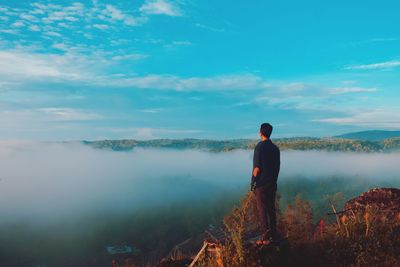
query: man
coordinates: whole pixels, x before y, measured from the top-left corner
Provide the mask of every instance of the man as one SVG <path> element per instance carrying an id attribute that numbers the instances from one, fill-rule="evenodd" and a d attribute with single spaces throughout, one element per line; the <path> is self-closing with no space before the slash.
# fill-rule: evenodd
<path id="1" fill-rule="evenodd" d="M 256 146 L 254 150 L 252 179 L 251 184 L 251 189 L 255 194 L 261 235 L 261 239 L 257 242 L 263 244 L 268 244 L 276 239 L 276 216 L 275 201 L 277 186 L 277 181 L 280 169 L 280 151 L 278 147 L 271 142 L 270 138 L 273 128 L 269 123 L 262 123 L 259 132 L 261 140 Z"/>

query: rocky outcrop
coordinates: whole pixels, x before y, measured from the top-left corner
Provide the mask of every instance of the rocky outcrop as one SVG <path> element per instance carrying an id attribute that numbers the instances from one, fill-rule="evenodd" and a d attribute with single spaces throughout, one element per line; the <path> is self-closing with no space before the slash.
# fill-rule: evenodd
<path id="1" fill-rule="evenodd" d="M 369 206 L 376 208 L 378 212 L 384 214 L 389 218 L 393 218 L 399 216 L 400 210 L 400 189 L 392 188 L 374 188 L 364 193 L 359 196 L 347 201 L 342 211 L 352 210 L 354 211 L 365 212 L 366 207 Z"/>

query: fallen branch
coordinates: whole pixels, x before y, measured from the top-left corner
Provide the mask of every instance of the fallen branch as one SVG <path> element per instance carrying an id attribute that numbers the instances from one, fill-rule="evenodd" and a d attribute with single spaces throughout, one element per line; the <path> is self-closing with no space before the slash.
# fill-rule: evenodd
<path id="1" fill-rule="evenodd" d="M 340 211 L 336 211 L 336 209 L 334 209 L 334 212 L 328 213 L 326 214 L 329 215 L 342 215 L 342 214 L 352 210 L 353 209 L 348 209 Z"/>
<path id="2" fill-rule="evenodd" d="M 198 253 L 189 266 L 189 267 L 193 267 L 199 259 L 201 255 L 205 250 L 209 244 L 208 242 L 204 242 L 203 246 Z"/>

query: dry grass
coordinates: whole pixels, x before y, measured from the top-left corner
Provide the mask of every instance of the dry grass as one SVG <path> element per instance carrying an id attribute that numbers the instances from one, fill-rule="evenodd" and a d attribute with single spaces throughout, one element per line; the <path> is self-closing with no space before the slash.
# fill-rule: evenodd
<path id="1" fill-rule="evenodd" d="M 337 216 L 337 221 L 329 224 L 321 220 L 317 223 L 313 224 L 313 214 L 309 202 L 297 196 L 282 214 L 278 214 L 279 229 L 286 236 L 289 246 L 271 247 L 264 249 L 246 245 L 245 240 L 246 227 L 255 223 L 254 208 L 254 198 L 250 192 L 241 202 L 240 206 L 234 208 L 230 214 L 225 217 L 224 222 L 226 229 L 226 240 L 220 247 L 220 259 L 219 263 L 214 256 L 204 255 L 198 266 L 221 266 L 221 261 L 224 266 L 326 266 L 400 266 L 400 213 L 392 219 L 374 206 L 369 206 L 364 212 L 356 212 L 350 211 L 341 216 Z"/>

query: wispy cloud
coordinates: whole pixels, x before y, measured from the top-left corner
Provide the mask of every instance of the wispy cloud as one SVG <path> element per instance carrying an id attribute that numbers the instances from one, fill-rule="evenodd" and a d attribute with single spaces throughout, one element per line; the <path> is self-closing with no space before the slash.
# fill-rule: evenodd
<path id="1" fill-rule="evenodd" d="M 21 21 L 18 21 L 14 22 L 12 25 L 11 23 L 11 27 L 15 27 L 16 28 L 20 27 L 25 26 L 25 23 Z"/>
<path id="2" fill-rule="evenodd" d="M 10 50 L 6 51 L 0 51 L 0 76 L 4 79 L 16 80 L 25 79 L 36 79 L 49 78 L 60 79 L 77 80 L 87 78 L 89 75 L 85 69 L 85 67 L 90 64 L 87 59 L 81 58 L 71 55 L 40 54 L 17 50 Z"/>
<path id="3" fill-rule="evenodd" d="M 346 66 L 345 69 L 350 70 L 364 70 L 383 69 L 388 69 L 398 67 L 400 66 L 400 61 L 398 60 L 392 60 L 394 61 L 389 61 L 377 63 L 369 64 L 358 65 Z"/>
<path id="4" fill-rule="evenodd" d="M 280 83 L 272 82 L 270 84 L 270 89 L 263 94 L 259 95 L 254 98 L 253 103 L 260 105 L 266 105 L 286 110 L 313 112 L 317 111 L 331 113 L 343 113 L 341 112 L 357 109 L 357 107 L 363 105 L 364 101 L 368 101 L 368 98 L 364 97 L 365 92 L 366 93 L 378 92 L 376 88 L 368 88 L 353 86 L 334 87 L 332 88 L 322 83 L 314 83 L 310 84 L 305 82 Z M 355 83 L 354 81 L 349 84 Z"/>
<path id="5" fill-rule="evenodd" d="M 140 88 L 159 89 L 183 91 L 197 91 L 220 90 L 241 90 L 262 89 L 266 89 L 269 85 L 266 80 L 258 76 L 250 74 L 245 74 L 227 75 L 208 77 L 192 77 L 186 78 L 170 75 L 159 75 L 153 74 L 151 75 L 117 79 L 110 79 L 103 82 L 116 86 Z"/>
<path id="6" fill-rule="evenodd" d="M 140 112 L 147 113 L 157 113 L 161 112 L 165 110 L 164 108 L 149 108 L 147 109 L 143 109 L 139 110 Z"/>
<path id="7" fill-rule="evenodd" d="M 128 137 L 136 139 L 141 139 L 145 140 L 150 139 L 154 139 L 171 135 L 178 136 L 186 136 L 188 135 L 202 133 L 204 130 L 190 129 L 180 129 L 162 128 L 140 127 L 130 127 L 125 128 L 110 128 L 105 130 L 120 134 L 124 134 Z"/>
<path id="8" fill-rule="evenodd" d="M 367 40 L 364 42 L 371 43 L 384 42 L 397 41 L 400 39 L 398 38 L 374 38 Z"/>
<path id="9" fill-rule="evenodd" d="M 269 82 L 262 77 L 247 73 L 224 75 L 205 77 L 183 77 L 171 75 L 155 74 L 140 76 L 112 75 L 107 75 L 105 70 L 116 61 L 129 60 L 138 60 L 148 57 L 146 55 L 138 53 L 109 56 L 99 53 L 89 56 L 85 56 L 78 53 L 74 53 L 74 49 L 70 48 L 64 44 L 55 44 L 54 48 L 62 51 L 66 51 L 65 54 L 45 54 L 22 50 L 12 50 L 0 51 L 0 76 L 6 81 L 24 80 L 28 84 L 30 80 L 61 81 L 78 81 L 85 84 L 107 86 L 131 88 L 148 89 L 174 90 L 178 91 L 243 90 L 266 89 L 270 87 Z"/>
<path id="10" fill-rule="evenodd" d="M 226 30 L 223 28 L 219 28 L 203 24 L 199 23 L 196 23 L 195 26 L 199 28 L 211 31 L 218 32 L 223 32 Z"/>
<path id="11" fill-rule="evenodd" d="M 177 47 L 188 47 L 193 45 L 193 43 L 187 40 L 183 40 L 181 41 L 174 41 L 164 44 L 164 47 L 168 49 L 173 49 Z"/>
<path id="12" fill-rule="evenodd" d="M 166 0 L 146 0 L 146 2 L 140 7 L 140 11 L 148 15 L 158 15 L 177 16 L 182 16 L 183 12 L 182 11 L 178 5 L 173 3 Z"/>
<path id="13" fill-rule="evenodd" d="M 373 38 L 365 40 L 360 41 L 356 41 L 344 44 L 347 46 L 356 46 L 368 44 L 373 44 L 382 43 L 398 41 L 400 40 L 399 38 L 395 38 L 391 37 L 393 38 Z"/>
<path id="14" fill-rule="evenodd" d="M 333 117 L 318 119 L 312 121 L 341 125 L 348 125 L 364 127 L 372 128 L 399 129 L 400 127 L 400 110 L 392 110 L 388 109 L 378 109 L 356 112 L 348 116 L 338 117 Z"/>
<path id="15" fill-rule="evenodd" d="M 333 88 L 329 89 L 329 93 L 335 95 L 341 94 L 356 93 L 362 93 L 375 92 L 378 90 L 375 88 L 371 88 L 353 87 L 336 87 L 338 88 Z"/>
<path id="16" fill-rule="evenodd" d="M 4 33 L 9 34 L 18 35 L 19 33 L 19 31 L 15 29 L 0 29 L 0 33 Z"/>
<path id="17" fill-rule="evenodd" d="M 105 69 L 113 64 L 114 61 L 129 60 L 139 60 L 148 56 L 138 53 L 115 55 L 108 56 L 107 54 L 97 53 L 87 56 L 75 52 L 78 48 L 71 48 L 64 44 L 60 43 L 53 47 L 66 53 L 64 54 L 35 53 L 28 50 L 20 49 L 0 51 L 0 76 L 7 81 L 24 80 L 26 83 L 33 79 L 38 79 L 67 80 L 78 81 L 86 84 L 107 86 L 150 89 L 156 89 L 186 91 L 229 90 L 266 89 L 270 85 L 267 81 L 261 77 L 249 73 L 214 76 L 210 77 L 190 77 L 186 78 L 172 75 L 155 74 L 151 74 L 143 76 L 124 76 L 107 75 Z"/>
<path id="18" fill-rule="evenodd" d="M 333 107 L 329 105 L 326 105 L 324 100 L 320 97 L 316 96 L 317 97 L 308 96 L 294 95 L 292 96 L 277 93 L 273 95 L 267 96 L 256 97 L 253 102 L 261 106 L 267 106 L 276 108 L 282 110 L 286 110 L 309 111 L 329 111 L 333 109 Z"/>
<path id="19" fill-rule="evenodd" d="M 95 111 L 87 109 L 64 107 L 54 107 L 32 108 L 16 108 L 10 107 L 10 109 L 0 109 L 0 123 L 4 130 L 1 134 L 2 138 L 7 137 L 18 138 L 22 136 L 36 136 L 40 139 L 47 138 L 51 140 L 61 138 L 54 136 L 54 133 L 62 134 L 68 130 L 70 135 L 80 130 L 83 126 L 82 122 L 96 121 L 100 121 L 104 118 Z M 73 123 L 79 123 L 79 125 L 72 126 Z M 90 133 L 90 129 L 88 129 L 88 133 Z"/>
<path id="20" fill-rule="evenodd" d="M 174 41 L 173 40 L 172 45 L 181 46 L 191 46 L 192 44 L 193 43 L 187 40 L 183 40 L 185 41 Z"/>
<path id="21" fill-rule="evenodd" d="M 93 24 L 93 28 L 95 28 L 101 30 L 105 30 L 109 29 L 109 25 L 105 24 Z"/>
<path id="22" fill-rule="evenodd" d="M 72 47 L 64 43 L 56 43 L 51 47 L 64 53 L 40 53 L 32 51 L 28 48 L 24 48 L 7 50 L 0 50 L 0 77 L 5 81 L 23 80 L 26 84 L 32 80 L 51 79 L 46 81 L 64 81 L 68 80 L 73 81 L 78 81 L 89 84 L 98 84 L 98 81 L 118 84 L 115 77 L 105 77 L 107 67 L 112 65 L 119 61 L 132 61 L 139 60 L 149 57 L 145 54 L 135 53 L 122 53 L 125 51 L 118 51 L 106 52 L 94 49 L 90 51 L 90 47 Z M 48 36 L 53 36 L 50 32 Z"/>
<path id="23" fill-rule="evenodd" d="M 129 15 L 112 5 L 106 5 L 106 8 L 104 9 L 102 13 L 106 16 L 108 16 L 111 20 L 112 21 L 122 21 L 125 25 L 132 26 L 137 26 L 147 21 L 148 20 L 144 17 L 140 17 L 136 18 L 131 15 Z"/>
<path id="24" fill-rule="evenodd" d="M 112 60 L 118 60 L 116 61 L 125 60 L 136 60 L 143 59 L 148 57 L 148 55 L 144 54 L 137 53 L 134 53 L 130 54 L 126 54 L 114 56 L 113 55 Z"/>
<path id="25" fill-rule="evenodd" d="M 86 110 L 70 108 L 61 108 L 52 107 L 48 108 L 41 108 L 37 110 L 50 116 L 51 119 L 58 121 L 87 121 L 100 119 L 102 118 L 100 115 Z"/>

